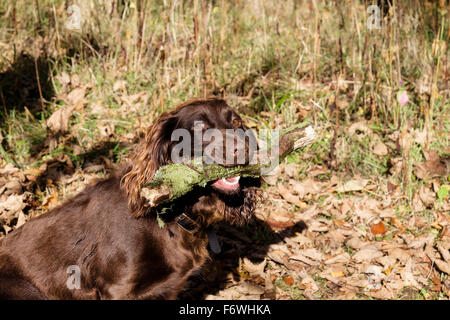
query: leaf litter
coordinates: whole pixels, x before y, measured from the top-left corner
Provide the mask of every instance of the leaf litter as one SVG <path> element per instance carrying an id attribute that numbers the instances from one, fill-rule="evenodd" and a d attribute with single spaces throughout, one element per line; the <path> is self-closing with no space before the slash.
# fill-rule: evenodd
<path id="1" fill-rule="evenodd" d="M 450 236 L 449 197 L 442 192 L 438 197 L 441 186 L 435 178 L 448 172 L 446 161 L 433 152 L 424 152 L 425 161 L 414 166 L 414 173 L 424 182 L 412 196 L 410 209 L 406 210 L 398 205 L 403 198 L 399 185 L 389 178 L 353 176 L 339 176 L 324 165 L 305 168 L 296 163 L 282 163 L 266 181 L 262 199 L 256 211 L 256 218 L 264 222 L 277 241 L 264 247 L 254 239 L 255 235 L 228 227 L 221 227 L 229 236 L 220 236 L 224 251 L 213 257 L 215 268 L 228 271 L 225 281 L 216 279 L 213 273 L 196 284 L 200 298 L 211 299 L 362 299 L 369 298 L 390 299 L 415 298 L 404 292 L 427 293 L 422 297 L 430 297 L 432 293 L 443 299 L 448 298 L 450 287 Z M 80 191 L 102 173 L 109 172 L 113 167 L 109 160 L 86 164 L 83 168 L 75 168 L 69 159 L 48 160 L 39 167 L 20 169 L 9 163 L 0 167 L 0 238 L 33 217 L 43 213 Z M 72 103 L 55 111 L 46 124 L 52 131 L 62 133 L 68 130 L 70 114 L 76 110 L 75 105 L 83 105 L 87 90 L 71 90 L 72 80 L 65 79 L 68 93 L 65 99 Z M 145 101 L 148 97 L 143 92 L 128 97 L 123 83 L 115 83 L 116 90 L 122 101 L 131 105 Z M 351 128 L 358 135 L 374 134 L 364 123 L 357 123 Z M 373 145 L 375 155 L 384 156 L 387 146 L 381 139 Z M 278 236 L 295 225 L 304 222 L 305 228 L 284 236 Z M 108 112 L 101 104 L 93 105 L 97 113 Z M 102 135 L 107 138 L 112 130 L 106 123 Z M 205 272 L 213 267 L 206 265 Z M 186 293 L 186 297 L 192 297 L 192 293 Z M 59 175 L 59 181 L 52 180 Z"/>

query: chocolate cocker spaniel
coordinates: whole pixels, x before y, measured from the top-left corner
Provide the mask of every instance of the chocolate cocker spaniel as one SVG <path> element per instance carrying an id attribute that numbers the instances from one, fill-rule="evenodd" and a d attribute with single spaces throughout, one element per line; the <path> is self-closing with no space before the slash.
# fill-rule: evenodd
<path id="1" fill-rule="evenodd" d="M 7 235 L 0 243 L 0 299 L 176 299 L 191 274 L 202 266 L 208 257 L 208 228 L 215 222 L 222 220 L 235 224 L 246 223 L 252 216 L 258 195 L 259 179 L 236 177 L 218 180 L 204 187 L 198 187 L 166 208 L 164 214 L 156 215 L 161 208 L 150 208 L 140 194 L 141 186 L 150 180 L 159 167 L 172 161 L 171 156 L 175 143 L 171 137 L 175 129 L 184 129 L 193 134 L 200 123 L 201 130 L 213 128 L 224 134 L 224 139 L 242 139 L 229 134 L 227 129 L 247 129 L 238 114 L 221 99 L 203 99 L 184 103 L 171 112 L 163 113 L 149 129 L 129 162 L 111 177 L 86 188 L 83 192 L 47 213 L 33 219 Z M 221 164 L 225 166 L 235 166 L 237 150 L 214 149 L 218 152 L 212 157 L 228 159 Z M 244 143 L 246 153 L 245 162 L 249 161 L 248 143 Z M 158 223 L 159 216 L 164 221 L 162 228 Z M 211 242 L 211 248 L 218 245 Z"/>

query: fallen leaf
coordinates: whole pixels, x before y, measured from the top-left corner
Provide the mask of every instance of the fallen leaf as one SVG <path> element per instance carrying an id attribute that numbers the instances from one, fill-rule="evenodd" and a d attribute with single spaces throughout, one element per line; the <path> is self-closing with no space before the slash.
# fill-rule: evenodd
<path id="1" fill-rule="evenodd" d="M 278 191 L 283 198 L 290 203 L 295 205 L 298 207 L 303 208 L 307 205 L 305 203 L 300 200 L 299 196 L 295 195 L 294 195 L 290 192 L 288 188 L 287 188 L 281 184 L 277 184 L 279 185 L 277 187 Z"/>
<path id="2" fill-rule="evenodd" d="M 333 277 L 337 278 L 346 276 L 345 275 L 344 272 L 340 270 L 336 270 L 338 271 L 331 271 L 330 273 Z"/>
<path id="3" fill-rule="evenodd" d="M 6 200 L 0 201 L 0 222 L 9 224 L 12 219 L 17 218 L 22 211 L 27 205 L 26 200 L 27 194 L 23 194 L 21 195 L 11 195 L 6 198 Z M 4 199 L 4 197 L 1 198 Z"/>
<path id="4" fill-rule="evenodd" d="M 358 262 L 362 262 L 367 261 L 367 262 L 380 257 L 384 255 L 383 254 L 381 251 L 375 249 L 367 248 L 366 249 L 362 249 L 357 252 L 352 258 Z"/>
<path id="5" fill-rule="evenodd" d="M 395 297 L 394 296 L 392 292 L 386 288 L 385 289 L 384 287 L 379 290 L 373 291 L 368 291 L 366 294 L 371 297 L 378 299 L 391 300 Z"/>
<path id="6" fill-rule="evenodd" d="M 238 291 L 236 286 L 233 286 L 219 291 L 216 296 L 210 297 L 211 300 L 220 300 L 224 299 L 227 300 L 231 300 L 238 299 L 238 298 L 243 295 Z"/>
<path id="7" fill-rule="evenodd" d="M 405 283 L 403 284 L 406 286 L 411 286 L 417 289 L 421 289 L 421 285 L 419 285 L 414 276 L 412 272 L 412 269 L 413 261 L 411 257 L 407 262 L 401 273 L 401 276 Z"/>
<path id="8" fill-rule="evenodd" d="M 66 102 L 69 106 L 74 108 L 78 110 L 79 109 L 86 104 L 85 93 L 86 95 L 86 87 L 82 86 L 84 87 L 78 87 L 74 89 L 69 93 L 65 99 Z"/>
<path id="9" fill-rule="evenodd" d="M 444 175 L 448 172 L 446 166 L 442 163 L 440 158 L 437 152 L 433 151 L 428 152 L 424 151 L 424 154 L 427 161 L 416 164 L 415 167 L 414 172 L 417 177 L 421 179 L 426 179 L 434 177 L 439 177 Z"/>
<path id="10" fill-rule="evenodd" d="M 323 255 L 321 252 L 314 248 L 309 248 L 311 249 L 305 249 L 300 251 L 298 254 L 290 256 L 289 259 L 297 260 L 307 264 L 310 265 L 320 265 L 320 263 L 323 259 Z"/>
<path id="11" fill-rule="evenodd" d="M 316 283 L 312 277 L 310 276 L 307 276 L 303 277 L 300 283 L 304 288 L 304 293 L 305 295 L 311 297 L 309 298 L 313 298 L 312 296 L 315 292 L 319 291 L 319 289 Z"/>
<path id="12" fill-rule="evenodd" d="M 263 294 L 265 290 L 260 286 L 246 281 L 247 282 L 244 282 L 240 285 L 236 287 L 236 290 L 240 293 L 246 295 L 259 295 Z"/>
<path id="13" fill-rule="evenodd" d="M 293 285 L 294 281 L 292 277 L 287 277 L 283 278 L 283 280 L 286 284 L 290 286 Z"/>
<path id="14" fill-rule="evenodd" d="M 326 260 L 325 263 L 326 264 L 344 263 L 347 263 L 350 259 L 350 255 L 346 252 L 341 254 L 340 254 Z"/>
<path id="15" fill-rule="evenodd" d="M 381 235 L 385 234 L 387 230 L 386 229 L 382 221 L 380 221 L 380 222 L 371 226 L 371 231 L 373 235 Z"/>
<path id="16" fill-rule="evenodd" d="M 14 166 L 13 164 L 9 163 L 7 165 L 1 169 L 0 170 L 0 174 L 2 175 L 13 174 L 19 171 L 19 169 L 15 167 Z"/>
<path id="17" fill-rule="evenodd" d="M 68 131 L 69 124 L 69 120 L 72 114 L 74 108 L 66 106 L 67 107 L 61 107 L 54 112 L 47 121 L 47 125 L 50 130 L 56 133 L 62 133 Z"/>
<path id="18" fill-rule="evenodd" d="M 336 188 L 336 191 L 342 193 L 354 191 L 359 191 L 363 189 L 367 184 L 369 181 L 368 179 L 356 178 L 351 180 L 350 180 Z"/>
<path id="19" fill-rule="evenodd" d="M 62 85 L 66 85 L 70 83 L 71 82 L 70 77 L 66 72 L 62 72 L 60 76 L 57 77 L 57 78 L 60 82 Z"/>
<path id="20" fill-rule="evenodd" d="M 395 218 L 391 218 L 391 223 L 396 227 L 400 229 L 403 229 L 404 228 L 400 221 Z"/>
<path id="21" fill-rule="evenodd" d="M 279 250 L 268 251 L 268 257 L 272 260 L 276 262 L 281 264 L 286 265 L 288 264 L 288 261 L 283 251 Z"/>
<path id="22" fill-rule="evenodd" d="M 388 154 L 388 150 L 386 146 L 382 141 L 377 141 L 379 142 L 375 145 L 373 150 L 374 154 L 375 154 L 379 156 L 384 156 Z"/>
<path id="23" fill-rule="evenodd" d="M 284 221 L 278 221 L 274 219 L 270 218 L 266 219 L 266 222 L 272 230 L 279 230 L 294 226 L 295 224 L 292 220 Z"/>
<path id="24" fill-rule="evenodd" d="M 15 227 L 18 228 L 23 225 L 26 221 L 25 215 L 24 215 L 23 211 L 20 211 L 18 215 L 18 219 Z"/>
<path id="25" fill-rule="evenodd" d="M 447 274 L 448 275 L 450 275 L 450 264 L 444 261 L 437 259 L 434 261 L 439 270 Z"/>
<path id="26" fill-rule="evenodd" d="M 298 176 L 299 166 L 298 164 L 294 163 L 288 163 L 290 164 L 286 164 L 283 166 L 284 172 L 285 173 L 291 178 L 295 178 Z"/>

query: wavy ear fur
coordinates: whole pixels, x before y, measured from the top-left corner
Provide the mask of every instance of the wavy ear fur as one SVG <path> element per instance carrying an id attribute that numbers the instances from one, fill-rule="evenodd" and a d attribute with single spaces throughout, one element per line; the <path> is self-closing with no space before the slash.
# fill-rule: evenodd
<path id="1" fill-rule="evenodd" d="M 128 172 L 124 175 L 121 181 L 121 186 L 128 195 L 128 204 L 134 216 L 139 217 L 144 216 L 148 209 L 148 207 L 140 195 L 142 185 L 149 182 L 159 167 L 167 163 L 170 159 L 169 148 L 171 141 L 171 134 L 177 122 L 177 116 L 175 111 L 173 112 L 163 113 L 150 128 L 147 132 L 144 139 L 138 145 L 131 159 L 131 167 Z"/>

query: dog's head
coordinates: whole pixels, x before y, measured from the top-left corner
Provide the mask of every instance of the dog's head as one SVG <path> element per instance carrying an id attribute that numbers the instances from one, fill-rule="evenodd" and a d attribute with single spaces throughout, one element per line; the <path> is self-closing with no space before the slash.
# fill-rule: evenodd
<path id="1" fill-rule="evenodd" d="M 156 171 L 162 166 L 171 163 L 175 163 L 201 156 L 206 163 L 215 163 L 225 166 L 247 165 L 256 152 L 256 139 L 244 124 L 240 116 L 222 100 L 216 99 L 203 99 L 184 103 L 171 112 L 163 113 L 148 130 L 144 139 L 137 149 L 131 161 L 131 168 L 122 181 L 122 186 L 128 194 L 129 205 L 135 216 L 143 216 L 148 210 L 144 200 L 140 196 L 140 187 L 151 180 Z M 238 176 L 212 182 L 202 190 L 197 202 L 186 210 L 195 212 L 207 223 L 222 219 L 238 224 L 248 221 L 252 215 L 255 206 L 257 195 L 258 179 L 242 179 Z"/>

